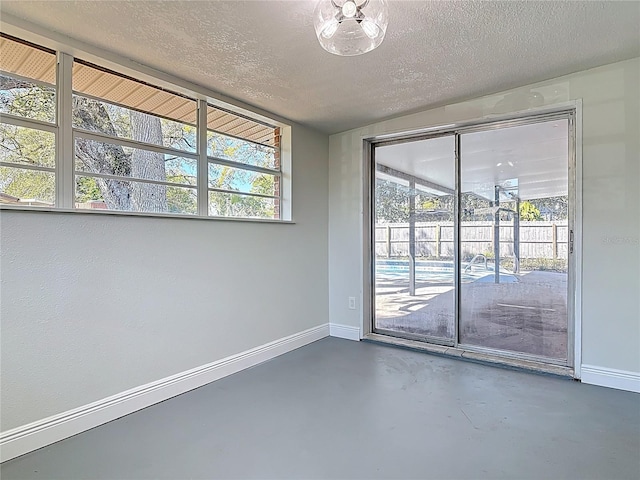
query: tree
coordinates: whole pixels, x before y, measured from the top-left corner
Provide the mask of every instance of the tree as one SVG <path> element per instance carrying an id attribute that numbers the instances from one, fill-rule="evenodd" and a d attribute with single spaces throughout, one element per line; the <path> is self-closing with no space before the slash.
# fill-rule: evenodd
<path id="1" fill-rule="evenodd" d="M 176 213 L 197 214 L 197 198 L 194 190 L 190 189 L 175 187 L 167 187 L 166 192 L 167 211 L 170 213 Z M 168 177 L 168 180 L 178 182 L 182 179 L 179 177 Z"/>
<path id="2" fill-rule="evenodd" d="M 375 197 L 376 201 L 375 210 L 376 223 L 405 223 L 409 221 L 410 213 L 410 200 L 413 195 L 415 202 L 414 220 L 419 221 L 452 221 L 454 198 L 452 194 L 444 193 L 440 195 L 417 189 L 412 190 L 407 186 L 391 181 L 376 178 L 376 184 Z"/>
<path id="3" fill-rule="evenodd" d="M 88 174 L 76 176 L 76 201 L 83 202 L 94 200 L 104 201 L 108 209 L 131 211 L 186 213 L 197 213 L 197 197 L 195 189 L 138 181 L 136 179 L 196 185 L 197 162 L 191 160 L 144 149 L 136 149 L 77 136 L 75 143 L 76 170 Z M 73 95 L 73 124 L 75 128 L 133 140 L 145 143 L 195 151 L 195 127 L 78 95 Z M 1 111 L 24 117 L 48 121 L 55 119 L 55 90 L 0 75 L 0 105 Z M 46 141 L 36 137 L 44 132 L 1 124 L 0 129 L 2 140 L 0 159 L 12 163 L 30 163 L 53 167 L 55 163 L 55 138 L 52 133 Z M 273 149 L 209 131 L 208 148 L 210 155 L 256 166 L 273 168 L 275 164 Z M 19 176 L 16 169 L 4 168 L 0 170 L 0 187 L 7 193 L 20 197 L 40 195 L 53 201 L 54 175 L 24 170 Z M 221 176 L 214 176 L 221 165 L 211 164 L 212 182 L 211 186 L 233 191 L 274 195 L 274 177 L 246 170 L 223 167 Z M 210 200 L 212 213 L 222 215 L 274 217 L 273 202 L 263 198 L 232 193 L 211 193 Z M 90 174 L 121 177 L 117 179 L 98 177 Z"/>
<path id="4" fill-rule="evenodd" d="M 167 187 L 163 185 L 135 182 L 131 184 L 131 197 L 132 209 L 136 211 L 155 212 L 165 212 L 167 208 Z M 136 149 L 131 152 L 131 177 L 166 181 L 166 174 L 163 154 L 146 150 Z M 153 144 L 162 144 L 162 130 L 160 118 L 131 110 L 130 114 L 133 140 Z"/>
<path id="5" fill-rule="evenodd" d="M 121 146 L 109 143 L 77 138 L 75 148 L 76 159 L 80 161 L 82 165 L 76 165 L 76 169 L 81 169 L 87 172 L 127 177 L 131 175 L 131 155 L 126 153 Z M 112 136 L 118 135 L 104 104 L 94 100 L 78 96 L 73 96 L 73 122 L 76 127 L 91 131 L 97 131 Z M 131 210 L 131 182 L 97 177 L 95 180 L 104 201 L 109 209 L 122 210 Z"/>
<path id="6" fill-rule="evenodd" d="M 519 211 L 520 219 L 524 221 L 536 221 L 542 219 L 539 209 L 535 205 L 529 201 L 524 201 L 520 203 Z"/>
<path id="7" fill-rule="evenodd" d="M 126 149 L 118 145 L 76 137 L 76 170 L 109 175 L 160 181 L 167 181 L 164 154 L 141 149 Z M 125 136 L 137 141 L 162 145 L 162 124 L 159 118 L 143 113 L 118 107 L 109 113 L 108 104 L 80 96 L 73 95 L 73 122 L 75 127 L 90 131 L 97 131 L 114 137 Z M 168 212 L 166 185 L 87 176 L 77 178 L 78 201 L 103 200 L 109 209 L 155 212 Z M 1 104 L 3 111 L 23 117 L 45 120 L 55 119 L 55 91 L 7 77 L 0 77 Z M 52 134 L 48 142 L 42 142 L 43 131 L 22 129 L 4 123 L 1 127 L 3 160 L 13 163 L 27 162 L 50 167 L 55 166 L 55 146 Z M 0 173 L 0 182 L 7 193 L 22 197 L 39 195 L 52 199 L 53 177 L 31 172 L 18 171 L 5 167 Z M 128 122 L 123 120 L 122 110 L 128 115 Z M 42 185 L 44 177 L 50 182 L 47 186 Z M 41 157 L 48 157 L 44 162 Z"/>
<path id="8" fill-rule="evenodd" d="M 55 167 L 55 134 L 0 123 L 0 160 L 8 163 L 25 164 L 46 167 Z M 46 121 L 53 121 L 55 117 L 55 91 L 50 89 L 0 75 L 0 112 Z M 18 198 L 35 199 L 53 204 L 55 196 L 54 178 L 52 173 L 0 167 L 0 190 Z"/>
<path id="9" fill-rule="evenodd" d="M 46 87 L 34 84 L 24 81 L 0 75 L 0 111 L 6 113 L 38 120 L 51 122 L 55 121 L 56 96 L 54 87 Z"/>
<path id="10" fill-rule="evenodd" d="M 409 188 L 394 182 L 376 178 L 375 197 L 375 219 L 376 223 L 401 223 L 409 221 L 409 199 L 410 193 Z"/>
<path id="11" fill-rule="evenodd" d="M 244 194 L 242 193 L 251 193 L 263 195 L 274 195 L 276 177 L 248 170 L 238 169 L 224 165 L 211 164 L 209 168 L 209 182 L 211 187 L 237 193 L 211 192 L 209 198 L 209 210 L 212 215 L 219 216 L 264 217 L 273 218 L 275 214 L 274 203 L 268 199 Z"/>
<path id="12" fill-rule="evenodd" d="M 557 196 L 531 200 L 531 203 L 540 211 L 540 220 L 553 221 L 567 221 L 569 214 L 569 209 L 568 198 L 567 194 L 562 196 Z"/>
<path id="13" fill-rule="evenodd" d="M 76 182 L 76 201 L 80 203 L 84 203 L 89 202 L 93 200 L 101 200 L 101 193 L 95 178 L 89 177 L 79 177 Z"/>
<path id="14" fill-rule="evenodd" d="M 275 216 L 275 205 L 272 200 L 245 194 L 249 193 L 273 196 L 276 189 L 275 184 L 277 180 L 274 175 L 264 174 L 258 172 L 231 167 L 225 165 L 212 163 L 209 167 L 209 187 L 238 193 L 211 192 L 209 196 L 209 211 L 211 215 L 271 218 Z M 239 163 L 266 168 L 276 168 L 273 149 L 257 144 L 210 132 L 208 150 L 210 155 L 223 159 L 231 159 Z"/>
<path id="15" fill-rule="evenodd" d="M 52 174 L 47 172 L 36 172 L 28 170 L 0 167 L 0 190 L 7 194 L 23 199 L 34 199 L 53 204 L 55 197 L 55 186 Z"/>

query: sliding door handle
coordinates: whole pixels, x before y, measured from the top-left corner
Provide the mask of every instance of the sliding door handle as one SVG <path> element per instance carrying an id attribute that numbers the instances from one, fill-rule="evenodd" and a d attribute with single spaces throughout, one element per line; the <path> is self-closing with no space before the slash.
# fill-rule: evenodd
<path id="1" fill-rule="evenodd" d="M 574 250 L 574 234 L 573 230 L 570 230 L 569 235 L 569 253 L 572 254 L 573 254 Z"/>

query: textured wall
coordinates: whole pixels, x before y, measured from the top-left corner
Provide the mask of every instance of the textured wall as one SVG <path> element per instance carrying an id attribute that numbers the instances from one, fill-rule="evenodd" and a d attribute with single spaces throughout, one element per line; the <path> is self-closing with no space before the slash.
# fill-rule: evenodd
<path id="1" fill-rule="evenodd" d="M 327 322 L 327 136 L 294 125 L 292 131 L 293 213 L 296 224 L 282 224 L 4 211 L 0 212 L 1 344 L 1 418 L 3 431 L 124 391 Z"/>
<path id="2" fill-rule="evenodd" d="M 486 115 L 520 111 L 534 106 L 551 105 L 576 99 L 583 99 L 583 328 L 582 351 L 584 364 L 636 372 L 640 372 L 640 228 L 640 139 L 640 60 L 636 58 L 467 102 L 451 105 L 406 116 L 339 134 L 330 136 L 329 184 L 329 269 L 330 321 L 358 327 L 362 320 L 361 310 L 348 310 L 347 297 L 362 295 L 363 276 L 362 217 L 363 166 L 362 139 L 370 136 L 440 125 L 480 118 Z"/>

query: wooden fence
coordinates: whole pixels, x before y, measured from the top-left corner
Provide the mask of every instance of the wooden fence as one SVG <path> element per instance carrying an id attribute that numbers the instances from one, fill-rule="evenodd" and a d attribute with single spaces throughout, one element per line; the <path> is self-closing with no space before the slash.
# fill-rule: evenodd
<path id="1" fill-rule="evenodd" d="M 551 222 L 537 221 L 529 222 L 521 221 L 519 230 L 520 250 L 520 258 L 566 259 L 568 246 L 568 226 L 566 221 Z M 415 238 L 415 253 L 417 257 L 452 258 L 454 249 L 453 234 L 453 223 L 422 222 L 416 223 Z M 404 257 L 409 255 L 409 223 L 397 223 L 395 224 L 376 224 L 375 229 L 375 244 L 376 256 L 389 258 L 396 257 Z M 461 227 L 461 253 L 463 257 L 479 254 L 493 254 L 494 237 L 494 227 L 492 222 L 466 222 Z M 513 222 L 502 221 L 500 225 L 500 257 L 513 256 L 513 247 L 514 231 Z"/>

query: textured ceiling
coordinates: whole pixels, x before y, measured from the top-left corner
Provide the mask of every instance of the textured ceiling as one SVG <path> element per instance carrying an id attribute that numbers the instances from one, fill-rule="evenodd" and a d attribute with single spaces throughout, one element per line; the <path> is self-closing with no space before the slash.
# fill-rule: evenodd
<path id="1" fill-rule="evenodd" d="M 471 98 L 640 55 L 640 2 L 538 1 L 477 2 L 413 1 L 390 0 L 390 20 L 385 41 L 377 50 L 358 57 L 338 57 L 325 52 L 317 43 L 311 19 L 315 0 L 283 1 L 77 1 L 0 1 L 0 11 L 200 85 L 290 119 L 332 134 L 401 114 Z"/>

